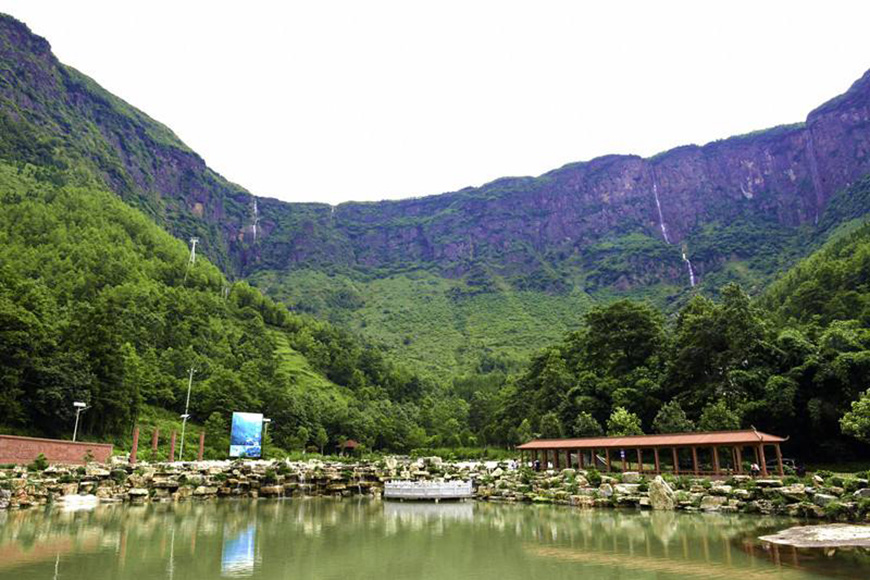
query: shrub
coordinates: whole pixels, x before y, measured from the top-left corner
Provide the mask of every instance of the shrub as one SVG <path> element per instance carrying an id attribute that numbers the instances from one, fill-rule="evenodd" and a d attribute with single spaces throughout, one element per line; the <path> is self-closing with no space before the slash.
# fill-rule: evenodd
<path id="1" fill-rule="evenodd" d="M 839 519 L 844 516 L 847 516 L 849 512 L 849 508 L 845 505 L 841 503 L 836 501 L 832 501 L 823 507 L 826 516 L 830 519 Z"/>
<path id="2" fill-rule="evenodd" d="M 278 480 L 277 478 L 277 474 L 275 470 L 270 468 L 266 470 L 263 479 L 263 483 L 271 485 L 275 484 Z"/>
<path id="3" fill-rule="evenodd" d="M 33 472 L 40 471 L 44 471 L 49 465 L 48 461 L 44 454 L 40 453 L 34 460 L 32 463 L 27 466 L 28 470 Z"/>
<path id="4" fill-rule="evenodd" d="M 587 470 L 586 477 L 587 480 L 591 486 L 600 486 L 602 479 L 600 472 L 595 468 L 591 468 Z"/>

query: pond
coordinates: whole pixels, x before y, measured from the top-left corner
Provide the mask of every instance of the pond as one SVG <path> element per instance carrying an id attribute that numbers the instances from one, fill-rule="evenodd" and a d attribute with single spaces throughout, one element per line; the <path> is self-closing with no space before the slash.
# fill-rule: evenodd
<path id="1" fill-rule="evenodd" d="M 89 511 L 66 512 L 59 509 L 0 512 L 0 579 L 143 579 L 158 578 L 194 580 L 227 577 L 263 579 L 306 578 L 333 579 L 362 578 L 406 579 L 649 578 L 793 578 L 870 577 L 870 557 L 866 552 L 841 550 L 831 553 L 762 545 L 756 537 L 799 523 L 793 520 L 758 516 L 605 510 L 579 510 L 566 507 L 473 502 L 430 504 L 384 502 L 375 500 L 310 498 L 287 500 L 250 500 L 134 506 L 102 506 Z"/>

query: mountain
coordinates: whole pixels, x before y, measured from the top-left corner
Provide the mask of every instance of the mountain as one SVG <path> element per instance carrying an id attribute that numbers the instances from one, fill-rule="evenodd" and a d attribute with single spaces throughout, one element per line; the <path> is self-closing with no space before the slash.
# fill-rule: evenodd
<path id="1" fill-rule="evenodd" d="M 220 177 L 167 128 L 105 91 L 87 77 L 56 60 L 47 43 L 11 17 L 0 17 L 0 95 L 1 151 L 10 151 L 26 162 L 62 148 L 60 163 L 88 166 L 113 191 L 179 238 L 200 237 L 202 251 L 233 278 L 244 278 L 296 310 L 321 315 L 387 347 L 397 358 L 445 378 L 472 368 L 509 367 L 573 329 L 592 304 L 618 297 L 642 297 L 673 310 L 696 291 L 713 293 L 726 282 L 737 281 L 757 294 L 780 272 L 815 247 L 842 224 L 865 214 L 868 205 L 850 198 L 847 189 L 870 171 L 870 72 L 844 93 L 810 112 L 805 121 L 698 146 L 683 146 L 647 159 L 628 155 L 612 155 L 565 166 L 537 177 L 503 178 L 477 188 L 403 201 L 340 204 L 292 203 L 257 197 Z"/>

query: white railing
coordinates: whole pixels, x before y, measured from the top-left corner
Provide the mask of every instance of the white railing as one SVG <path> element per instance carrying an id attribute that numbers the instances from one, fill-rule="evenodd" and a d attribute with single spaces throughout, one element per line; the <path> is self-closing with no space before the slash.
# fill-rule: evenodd
<path id="1" fill-rule="evenodd" d="M 384 498 L 392 499 L 427 500 L 450 499 L 465 499 L 473 497 L 472 481 L 451 481 L 447 482 L 419 481 L 392 481 L 385 483 Z"/>

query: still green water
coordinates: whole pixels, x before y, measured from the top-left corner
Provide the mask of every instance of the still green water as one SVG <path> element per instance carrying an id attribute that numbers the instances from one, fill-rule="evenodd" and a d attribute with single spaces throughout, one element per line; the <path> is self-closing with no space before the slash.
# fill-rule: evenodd
<path id="1" fill-rule="evenodd" d="M 311 498 L 280 501 L 235 501 L 137 506 L 104 506 L 90 511 L 64 512 L 58 509 L 0 513 L 0 579 L 146 579 L 195 580 L 226 577 L 265 579 L 318 578 L 442 579 L 617 578 L 775 578 L 870 577 L 870 558 L 865 552 L 841 551 L 834 555 L 761 545 L 756 536 L 796 524 L 793 520 L 735 515 L 698 515 L 610 510 L 578 510 L 565 507 L 471 503 L 424 504 Z"/>

